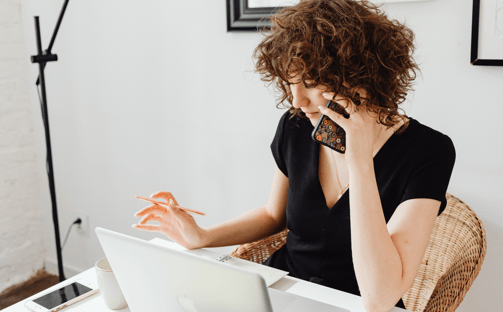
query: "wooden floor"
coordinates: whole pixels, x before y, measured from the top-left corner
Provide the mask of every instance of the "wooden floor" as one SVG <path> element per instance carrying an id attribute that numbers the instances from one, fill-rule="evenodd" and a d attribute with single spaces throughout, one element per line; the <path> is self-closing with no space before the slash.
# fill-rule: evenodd
<path id="1" fill-rule="evenodd" d="M 59 283 L 59 276 L 55 275 L 51 275 L 44 271 L 37 273 L 37 275 L 31 279 L 21 284 L 16 285 L 9 288 L 0 294 L 0 310 L 4 309 L 12 305 L 44 290 L 50 287 Z"/>

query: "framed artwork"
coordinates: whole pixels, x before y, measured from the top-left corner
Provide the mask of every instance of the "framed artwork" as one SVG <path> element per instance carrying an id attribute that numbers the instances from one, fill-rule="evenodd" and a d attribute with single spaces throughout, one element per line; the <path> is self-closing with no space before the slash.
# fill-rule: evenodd
<path id="1" fill-rule="evenodd" d="M 471 55 L 471 65 L 498 66 L 503 66 L 503 0 L 474 0 L 473 5 L 472 30 Z"/>
<path id="2" fill-rule="evenodd" d="M 280 9 L 287 6 L 291 6 L 297 4 L 299 0 L 227 0 L 227 31 L 256 31 L 264 27 L 270 28 L 270 23 L 266 18 L 275 14 Z M 432 1 L 430 0 L 368 0 L 377 4 L 385 3 L 403 2 Z"/>

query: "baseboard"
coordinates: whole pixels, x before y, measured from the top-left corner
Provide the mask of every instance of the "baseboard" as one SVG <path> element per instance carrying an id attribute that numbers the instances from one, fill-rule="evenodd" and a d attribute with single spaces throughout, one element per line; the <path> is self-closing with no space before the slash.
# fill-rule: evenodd
<path id="1" fill-rule="evenodd" d="M 59 275 L 59 271 L 57 261 L 52 259 L 47 259 L 46 257 L 45 262 L 45 268 L 47 273 L 54 275 Z M 64 264 L 63 268 L 64 270 L 65 278 L 69 278 L 81 273 L 86 270 L 83 270 L 67 264 Z"/>

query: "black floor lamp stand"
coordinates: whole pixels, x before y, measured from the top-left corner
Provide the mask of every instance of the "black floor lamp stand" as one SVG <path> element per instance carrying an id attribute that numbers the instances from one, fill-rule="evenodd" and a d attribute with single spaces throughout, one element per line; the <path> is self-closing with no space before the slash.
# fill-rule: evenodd
<path id="1" fill-rule="evenodd" d="M 56 61 L 58 60 L 57 55 L 51 53 L 52 48 L 65 11 L 68 4 L 69 0 L 65 0 L 55 29 L 48 49 L 42 52 L 42 47 L 39 21 L 39 17 L 35 15 L 35 23 L 38 54 L 31 56 L 31 63 L 39 63 L 39 76 L 36 83 L 37 91 L 39 83 L 41 84 L 41 98 L 39 97 L 41 104 L 42 117 L 45 130 L 47 157 L 46 167 L 49 181 L 50 192 L 52 204 L 52 211 L 56 243 L 56 247 L 58 262 L 58 269 L 60 282 L 66 280 L 64 275 L 62 254 L 59 229 L 57 204 L 53 169 L 52 154 L 47 107 L 47 101 L 44 69 L 47 62 Z"/>

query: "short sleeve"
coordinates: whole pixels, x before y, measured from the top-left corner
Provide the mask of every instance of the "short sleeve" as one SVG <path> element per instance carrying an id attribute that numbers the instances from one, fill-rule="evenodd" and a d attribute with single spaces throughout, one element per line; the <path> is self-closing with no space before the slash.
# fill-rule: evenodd
<path id="1" fill-rule="evenodd" d="M 447 189 L 455 162 L 455 149 L 451 139 L 447 136 L 442 134 L 442 136 L 436 139 L 420 153 L 418 155 L 416 163 L 412 171 L 403 196 L 400 203 L 412 198 L 427 198 L 439 200 L 441 204 L 438 216 L 444 211 L 447 203 L 446 196 Z"/>
<path id="2" fill-rule="evenodd" d="M 286 163 L 284 150 L 285 132 L 285 125 L 288 120 L 289 112 L 287 111 L 281 118 L 278 125 L 275 135 L 271 144 L 271 150 L 276 163 L 278 167 L 283 173 L 288 178 L 288 173 Z"/>

